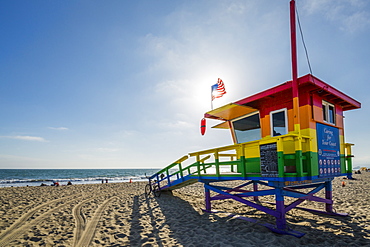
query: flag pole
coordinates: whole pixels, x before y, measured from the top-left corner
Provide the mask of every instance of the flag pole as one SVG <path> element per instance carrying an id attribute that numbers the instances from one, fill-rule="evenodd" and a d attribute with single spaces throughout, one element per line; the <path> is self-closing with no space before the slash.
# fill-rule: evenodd
<path id="1" fill-rule="evenodd" d="M 291 0 L 290 3 L 290 19 L 291 39 L 291 43 L 292 75 L 292 87 L 293 107 L 293 111 L 294 119 L 293 117 L 294 125 L 294 131 L 300 133 L 300 124 L 299 103 L 299 99 L 298 80 L 298 76 L 297 55 L 296 34 L 296 23 L 295 10 L 296 12 L 295 4 L 295 0 Z"/>
<path id="2" fill-rule="evenodd" d="M 214 100 L 213 95 L 213 86 L 211 86 L 211 110 L 213 110 L 213 98 Z M 218 84 L 220 79 L 221 78 L 218 78 L 217 83 Z"/>
<path id="3" fill-rule="evenodd" d="M 212 85 L 211 88 L 211 110 L 213 110 L 213 97 L 212 92 L 213 94 Z"/>

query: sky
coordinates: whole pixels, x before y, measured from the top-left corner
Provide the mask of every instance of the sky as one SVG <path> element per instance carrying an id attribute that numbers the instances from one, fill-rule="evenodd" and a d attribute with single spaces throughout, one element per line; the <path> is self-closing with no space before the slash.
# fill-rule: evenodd
<path id="1" fill-rule="evenodd" d="M 243 1 L 223 0 L 185 0 L 90 1 L 0 0 L 0 169 L 15 168 L 164 168 L 187 153 L 233 144 L 229 131 L 209 128 L 218 122 L 207 119 L 207 133 L 202 137 L 199 128 L 204 113 L 211 110 L 210 89 L 221 77 L 228 93 L 212 102 L 215 108 L 291 80 L 289 18 L 289 0 L 247 0 Z M 313 75 L 347 94 L 362 103 L 362 109 L 345 112 L 345 142 L 354 143 L 354 166 L 370 166 L 369 132 L 370 114 L 370 0 L 296 0 L 297 9 Z M 297 36 L 298 49 L 299 77 L 310 72 L 300 36 Z"/>

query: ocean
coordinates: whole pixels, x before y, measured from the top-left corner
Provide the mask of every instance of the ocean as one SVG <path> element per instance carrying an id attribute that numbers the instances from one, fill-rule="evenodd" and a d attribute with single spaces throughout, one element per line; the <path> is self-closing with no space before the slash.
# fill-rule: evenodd
<path id="1" fill-rule="evenodd" d="M 106 182 L 106 180 L 113 183 L 122 182 L 137 181 L 147 181 L 146 175 L 150 176 L 160 170 L 158 169 L 0 169 L 0 188 L 4 187 L 35 186 L 39 186 L 43 183 L 47 185 L 53 184 L 53 182 L 57 182 L 61 185 L 66 185 L 70 180 L 72 184 L 92 184 Z"/>

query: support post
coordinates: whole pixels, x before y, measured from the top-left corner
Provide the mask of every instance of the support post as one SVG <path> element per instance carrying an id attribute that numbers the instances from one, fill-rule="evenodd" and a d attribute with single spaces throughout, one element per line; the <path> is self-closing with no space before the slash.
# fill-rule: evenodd
<path id="1" fill-rule="evenodd" d="M 239 148 L 239 152 L 240 156 L 239 160 L 240 160 L 239 166 L 237 170 L 241 173 L 244 178 L 246 178 L 246 165 L 245 152 L 244 145 L 240 145 Z"/>
<path id="2" fill-rule="evenodd" d="M 184 181 L 184 178 L 182 177 L 184 177 L 181 163 L 177 164 L 179 165 L 180 176 L 182 181 Z"/>
<path id="3" fill-rule="evenodd" d="M 302 139 L 300 135 L 299 137 L 295 137 L 295 141 L 294 139 L 295 145 L 295 163 L 297 175 L 298 177 L 302 177 L 303 175 L 303 170 L 302 153 Z"/>
<path id="4" fill-rule="evenodd" d="M 205 186 L 210 184 L 206 183 L 204 183 L 205 191 L 205 207 L 206 211 L 209 211 L 210 213 L 211 209 L 211 201 L 210 190 Z"/>
<path id="5" fill-rule="evenodd" d="M 200 166 L 201 165 L 200 158 L 199 154 L 196 155 L 197 165 L 197 171 L 199 179 L 201 176 L 201 172 L 199 171 L 201 171 Z M 190 171 L 189 169 L 189 173 L 190 175 Z"/>
<path id="6" fill-rule="evenodd" d="M 255 181 L 253 181 L 253 189 L 254 191 L 258 191 L 258 183 Z M 254 201 L 258 201 L 258 196 L 253 196 Z"/>
<path id="7" fill-rule="evenodd" d="M 171 184 L 170 175 L 169 176 L 169 171 L 170 170 L 166 169 L 166 173 L 168 186 L 172 185 Z M 162 179 L 162 178 L 161 177 L 161 179 Z"/>
<path id="8" fill-rule="evenodd" d="M 326 181 L 325 184 L 325 198 L 331 200 L 332 200 L 332 181 Z M 325 203 L 326 212 L 331 213 L 333 213 L 333 208 L 332 203 Z"/>
<path id="9" fill-rule="evenodd" d="M 215 153 L 214 153 L 216 169 L 216 175 L 219 179 L 220 176 L 220 172 L 219 161 L 219 154 L 217 149 Z"/>
<path id="10" fill-rule="evenodd" d="M 276 193 L 275 195 L 276 199 L 276 211 L 278 214 L 278 216 L 276 218 L 276 225 L 279 230 L 283 230 L 286 229 L 286 225 L 285 208 L 284 200 L 283 189 L 281 188 L 277 188 L 275 189 Z"/>
<path id="11" fill-rule="evenodd" d="M 347 172 L 347 178 L 349 179 L 353 179 L 352 174 L 352 157 L 355 157 L 352 155 L 351 146 L 355 144 L 345 143 L 344 163 L 344 164 L 345 172 L 346 174 Z"/>

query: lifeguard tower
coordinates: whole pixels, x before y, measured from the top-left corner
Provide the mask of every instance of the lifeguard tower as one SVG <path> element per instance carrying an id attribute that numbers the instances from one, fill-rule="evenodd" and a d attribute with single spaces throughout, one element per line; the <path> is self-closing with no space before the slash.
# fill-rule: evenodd
<path id="1" fill-rule="evenodd" d="M 205 118 L 221 120 L 214 128 L 229 129 L 234 143 L 233 145 L 191 153 L 181 158 L 152 176 L 146 189 L 147 194 L 152 191 L 158 196 L 162 190 L 172 190 L 183 187 L 196 182 L 203 182 L 205 190 L 205 211 L 212 212 L 211 202 L 215 200 L 233 199 L 239 202 L 276 217 L 276 225 L 263 223 L 268 229 L 281 234 L 289 234 L 299 237 L 305 235 L 287 227 L 285 215 L 290 209 L 297 208 L 333 215 L 344 215 L 333 211 L 332 181 L 335 177 L 344 176 L 351 178 L 352 172 L 352 157 L 351 144 L 345 142 L 344 131 L 344 112 L 350 110 L 357 109 L 362 106 L 359 102 L 316 77 L 310 74 L 297 78 L 297 71 L 295 21 L 295 1 L 290 1 L 291 17 L 292 73 L 292 79 L 274 87 L 205 113 Z M 306 200 L 324 203 L 323 211 L 298 207 Z M 218 186 L 218 181 L 240 180 L 241 184 L 233 188 Z M 259 203 L 259 196 L 273 195 L 275 199 L 273 206 Z M 192 156 L 196 161 L 185 167 L 183 162 Z M 314 194 L 325 189 L 325 197 L 321 198 Z M 287 196 L 294 199 L 288 204 L 284 203 Z M 255 219 L 243 217 L 243 219 L 255 222 Z M 253 189 L 245 189 L 249 184 Z M 211 197 L 211 191 L 217 193 Z"/>

